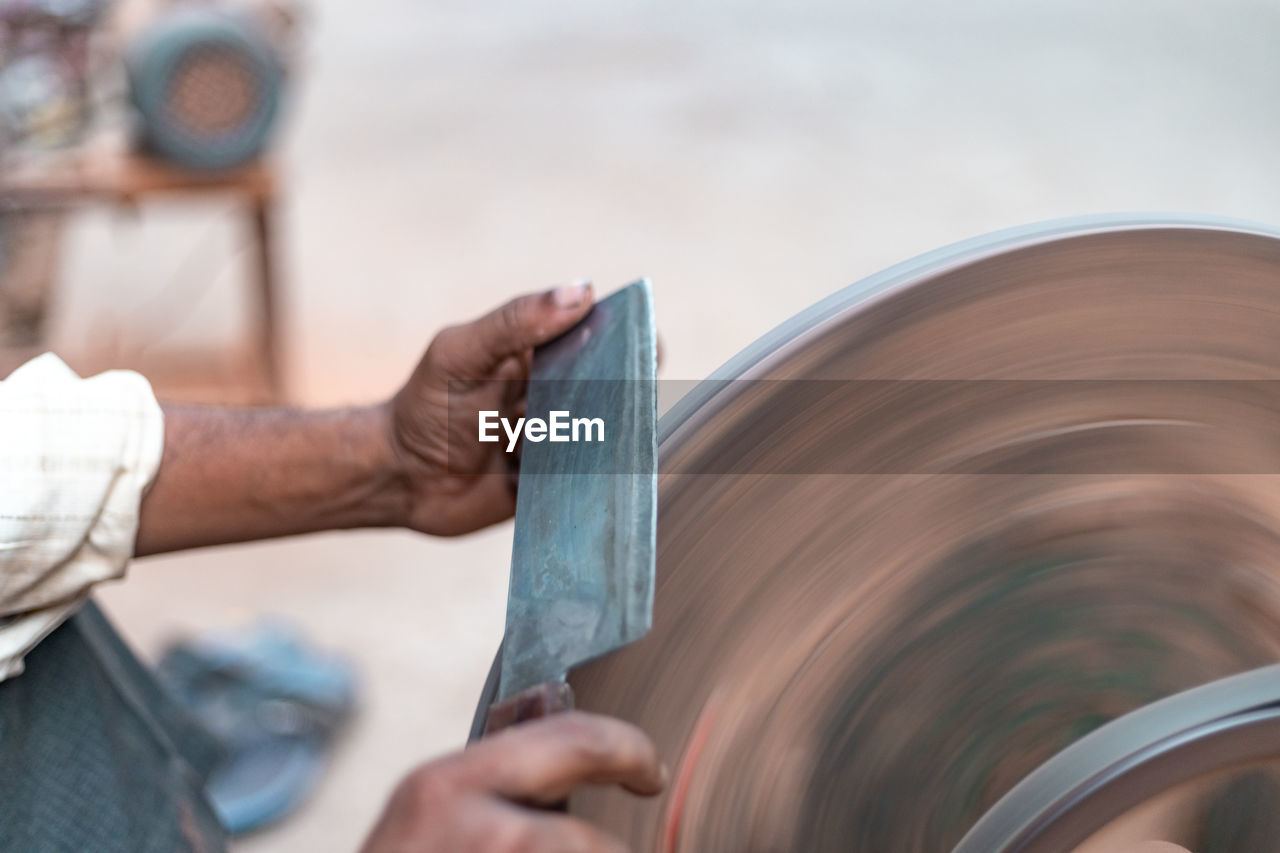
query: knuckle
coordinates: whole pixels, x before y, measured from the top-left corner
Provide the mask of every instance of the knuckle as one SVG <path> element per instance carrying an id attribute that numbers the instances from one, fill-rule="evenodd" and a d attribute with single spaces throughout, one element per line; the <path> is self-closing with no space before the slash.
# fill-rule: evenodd
<path id="1" fill-rule="evenodd" d="M 591 727 L 590 720 L 581 711 L 569 711 L 548 716 L 541 721 L 541 725 L 547 733 L 569 740 L 576 740 L 584 735 L 585 731 Z"/>
<path id="2" fill-rule="evenodd" d="M 426 356 L 428 360 L 437 360 L 448 357 L 450 353 L 456 350 L 462 338 L 466 336 L 465 326 L 451 325 L 439 330 L 428 346 Z"/>
<path id="3" fill-rule="evenodd" d="M 442 348 L 457 341 L 461 337 L 466 336 L 468 326 L 461 324 L 451 324 L 446 326 L 437 333 L 434 343 L 439 344 Z"/>
<path id="4" fill-rule="evenodd" d="M 505 821 L 496 833 L 496 841 L 494 853 L 534 853 L 538 848 L 537 838 L 532 824 L 525 820 Z"/>
<path id="5" fill-rule="evenodd" d="M 595 719 L 579 713 L 562 714 L 557 721 L 561 735 L 569 744 L 576 758 L 586 764 L 596 765 L 606 762 L 617 750 L 617 745 L 607 725 L 603 720 Z"/>
<path id="6" fill-rule="evenodd" d="M 392 797 L 416 811 L 432 811 L 439 808 L 454 795 L 454 786 L 445 766 L 435 762 L 418 767 L 402 780 Z"/>
<path id="7" fill-rule="evenodd" d="M 508 335 L 515 335 L 523 329 L 526 313 L 524 300 L 517 299 L 506 303 L 498 310 L 498 324 L 501 331 Z"/>

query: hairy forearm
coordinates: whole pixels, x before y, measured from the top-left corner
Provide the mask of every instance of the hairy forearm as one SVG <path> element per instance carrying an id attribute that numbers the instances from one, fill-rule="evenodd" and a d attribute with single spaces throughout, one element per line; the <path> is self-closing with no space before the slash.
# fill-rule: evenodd
<path id="1" fill-rule="evenodd" d="M 402 525 L 407 514 L 408 489 L 391 444 L 388 407 L 383 406 L 312 412 L 290 409 L 238 409 L 207 407 L 165 406 L 165 445 L 160 468 L 142 503 L 135 553 L 139 556 L 202 546 L 254 540 L 329 529 Z"/>

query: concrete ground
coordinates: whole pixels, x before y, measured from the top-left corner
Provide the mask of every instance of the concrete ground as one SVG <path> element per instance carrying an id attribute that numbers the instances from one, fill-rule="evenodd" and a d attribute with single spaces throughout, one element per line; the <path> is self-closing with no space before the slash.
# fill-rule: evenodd
<path id="1" fill-rule="evenodd" d="M 1056 3 L 837 0 L 652 2 L 329 0 L 314 5 L 282 151 L 289 191 L 284 220 L 289 379 L 296 402 L 320 405 L 371 400 L 392 390 L 439 326 L 483 311 L 516 292 L 588 275 L 604 290 L 644 274 L 653 278 L 670 378 L 699 378 L 778 322 L 834 290 L 897 260 L 987 230 L 1058 216 L 1117 210 L 1202 211 L 1279 223 L 1280 57 L 1274 47 L 1280 12 L 1264 0 L 1084 0 Z M 354 850 L 396 779 L 417 762 L 459 746 L 501 628 L 510 527 L 455 541 L 433 541 L 398 532 L 342 533 L 146 560 L 102 596 L 130 637 L 149 653 L 168 635 L 278 613 L 361 666 L 363 712 L 312 802 L 287 824 L 237 845 L 244 851 Z M 53 344 L 69 354 L 128 341 L 162 361 L 166 354 L 235 346 L 244 336 L 243 241 L 224 209 L 174 204 L 145 208 L 136 220 L 98 210 L 75 218 L 60 286 Z"/>

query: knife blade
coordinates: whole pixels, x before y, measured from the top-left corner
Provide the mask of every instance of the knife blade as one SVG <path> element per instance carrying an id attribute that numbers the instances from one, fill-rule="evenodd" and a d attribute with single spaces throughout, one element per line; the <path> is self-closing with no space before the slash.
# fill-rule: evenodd
<path id="1" fill-rule="evenodd" d="M 651 628 L 656 547 L 656 341 L 650 284 L 643 279 L 600 301 L 574 329 L 535 351 L 530 373 L 526 419 L 551 420 L 558 411 L 570 440 L 532 439 L 526 431 L 521 457 L 507 614 L 497 698 L 489 711 L 486 732 L 572 706 L 572 695 L 564 679 L 571 668 L 642 638 Z"/>

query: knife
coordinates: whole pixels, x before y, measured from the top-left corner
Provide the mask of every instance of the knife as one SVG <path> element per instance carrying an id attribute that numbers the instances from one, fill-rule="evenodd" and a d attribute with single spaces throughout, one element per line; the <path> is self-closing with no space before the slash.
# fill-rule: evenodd
<path id="1" fill-rule="evenodd" d="M 656 337 L 649 281 L 640 280 L 599 301 L 576 327 L 535 351 L 530 371 L 526 418 L 551 422 L 557 411 L 567 440 L 532 440 L 526 431 L 521 457 L 507 612 L 496 698 L 487 711 L 484 734 L 573 707 L 573 692 L 565 680 L 571 668 L 642 638 L 651 628 L 656 551 L 657 452 L 656 447 Z"/>

